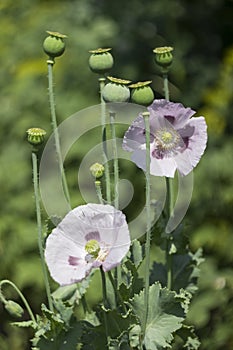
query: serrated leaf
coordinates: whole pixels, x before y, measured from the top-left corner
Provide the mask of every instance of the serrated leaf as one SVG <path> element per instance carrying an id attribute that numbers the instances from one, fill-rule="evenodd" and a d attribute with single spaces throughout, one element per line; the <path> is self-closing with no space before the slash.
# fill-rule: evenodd
<path id="1" fill-rule="evenodd" d="M 132 261 L 136 268 L 138 268 L 142 262 L 144 257 L 144 255 L 143 248 L 141 244 L 138 240 L 134 240 L 132 243 L 131 248 L 131 257 L 130 257 Z"/>
<path id="2" fill-rule="evenodd" d="M 78 323 L 76 326 L 71 328 L 66 332 L 62 332 L 59 336 L 54 339 L 48 339 L 42 338 L 38 341 L 37 346 L 40 350 L 76 350 L 77 346 L 80 341 L 82 333 L 82 329 L 80 327 Z"/>
<path id="3" fill-rule="evenodd" d="M 152 268 L 151 267 L 150 278 L 150 284 L 152 284 L 156 282 L 158 282 L 163 286 L 161 287 L 165 287 L 167 283 L 167 271 L 166 266 L 161 263 L 154 262 Z"/>
<path id="4" fill-rule="evenodd" d="M 183 348 L 187 349 L 188 350 L 196 350 L 199 348 L 200 344 L 200 342 L 196 335 L 192 326 L 184 325 L 182 327 L 177 333 L 182 339 L 184 343 Z"/>
<path id="5" fill-rule="evenodd" d="M 91 274 L 82 281 L 78 283 L 68 286 L 64 286 L 60 287 L 55 291 L 52 293 L 53 299 L 60 299 L 72 302 L 76 302 L 82 298 L 90 284 L 91 278 L 94 272 L 91 273 Z"/>
<path id="6" fill-rule="evenodd" d="M 200 271 L 199 266 L 203 261 L 201 248 L 195 254 L 189 253 L 185 255 L 180 255 L 174 256 L 173 263 L 174 284 L 173 285 L 174 289 L 177 291 L 182 288 L 187 290 L 188 291 L 193 294 L 196 292 L 197 288 L 197 280 L 199 276 Z"/>
<path id="7" fill-rule="evenodd" d="M 72 284 L 74 285 L 62 286 L 57 288 L 52 294 L 53 299 L 57 299 L 66 300 L 70 299 L 76 291 L 77 287 L 76 284 Z"/>
<path id="8" fill-rule="evenodd" d="M 30 327 L 35 328 L 36 326 L 35 322 L 31 321 L 33 320 L 27 320 L 29 321 L 14 322 L 11 323 L 11 325 L 19 327 L 26 328 Z"/>
<path id="9" fill-rule="evenodd" d="M 74 305 L 69 305 L 69 303 L 67 302 L 63 302 L 62 300 L 58 299 L 54 301 L 55 307 L 56 309 L 59 313 L 63 322 L 68 326 L 71 318 L 73 314 Z"/>
<path id="10" fill-rule="evenodd" d="M 199 266 L 203 261 L 201 254 L 201 250 L 198 250 L 194 255 L 190 252 L 180 255 L 174 254 L 172 255 L 173 269 L 173 289 L 177 292 L 182 289 L 184 289 L 193 294 L 194 294 L 197 289 L 197 280 L 199 276 Z M 165 265 L 154 262 L 153 265 L 150 276 L 150 283 L 160 282 L 163 287 L 165 287 L 167 283 L 167 270 Z"/>
<path id="11" fill-rule="evenodd" d="M 153 285 L 149 287 L 149 303 L 148 316 L 146 326 L 144 342 L 147 350 L 158 350 L 162 347 L 170 347 L 170 344 L 173 339 L 173 333 L 177 330 L 182 327 L 182 323 L 184 319 L 184 312 L 175 292 L 169 290 L 165 288 L 161 288 L 161 286 L 158 282 Z M 144 301 L 144 290 L 139 295 L 135 295 L 131 303 L 136 316 L 137 315 L 143 324 L 145 308 Z"/>

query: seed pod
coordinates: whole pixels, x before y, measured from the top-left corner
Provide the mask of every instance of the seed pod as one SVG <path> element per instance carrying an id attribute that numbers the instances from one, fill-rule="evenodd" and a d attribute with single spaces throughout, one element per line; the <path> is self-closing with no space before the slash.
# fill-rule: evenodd
<path id="1" fill-rule="evenodd" d="M 114 61 L 112 54 L 110 53 L 111 49 L 112 48 L 107 48 L 103 49 L 101 48 L 97 48 L 99 49 L 88 51 L 92 54 L 91 55 L 89 59 L 89 66 L 92 71 L 96 73 L 103 74 L 107 73 L 112 68 Z"/>
<path id="2" fill-rule="evenodd" d="M 48 31 L 46 32 L 50 35 L 44 40 L 43 44 L 43 48 L 45 52 L 49 57 L 49 58 L 54 59 L 54 58 L 62 55 L 65 50 L 65 45 L 64 38 L 68 37 L 67 36 L 59 33 L 57 32 Z"/>
<path id="3" fill-rule="evenodd" d="M 144 82 L 140 82 L 133 84 L 129 85 L 129 87 L 133 89 L 131 93 L 131 98 L 132 102 L 138 104 L 146 106 L 148 106 L 153 102 L 154 98 L 154 93 L 152 89 L 149 85 L 150 85 L 152 81 L 146 81 Z"/>
<path id="4" fill-rule="evenodd" d="M 164 46 L 166 47 L 158 47 L 153 50 L 153 51 L 155 54 L 155 60 L 158 65 L 166 69 L 169 68 L 172 63 L 173 58 L 172 51 L 174 50 L 173 47 L 168 47 Z"/>
<path id="5" fill-rule="evenodd" d="M 108 77 L 109 83 L 107 83 L 103 89 L 102 93 L 103 99 L 107 102 L 126 102 L 129 100 L 130 96 L 130 91 L 128 86 L 127 85 L 132 81 L 120 79 L 112 77 Z"/>

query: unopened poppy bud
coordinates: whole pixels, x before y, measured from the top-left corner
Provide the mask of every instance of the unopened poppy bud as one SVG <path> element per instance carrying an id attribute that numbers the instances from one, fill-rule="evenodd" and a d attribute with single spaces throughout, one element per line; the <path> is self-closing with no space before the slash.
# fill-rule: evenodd
<path id="1" fill-rule="evenodd" d="M 103 176 L 104 172 L 105 169 L 103 165 L 98 163 L 93 164 L 90 168 L 90 171 L 94 178 L 95 177 L 97 179 L 101 178 Z"/>
<path id="2" fill-rule="evenodd" d="M 27 133 L 27 139 L 30 144 L 34 146 L 38 146 L 42 144 L 44 142 L 44 138 L 46 134 L 46 131 L 40 128 L 31 128 L 26 131 Z"/>
<path id="3" fill-rule="evenodd" d="M 146 81 L 144 82 L 140 82 L 133 84 L 129 85 L 129 87 L 133 89 L 131 93 L 131 98 L 132 102 L 138 104 L 146 106 L 148 106 L 153 102 L 154 98 L 154 93 L 152 89 L 149 85 L 150 85 L 152 81 Z"/>
<path id="4" fill-rule="evenodd" d="M 89 59 L 89 66 L 92 71 L 96 73 L 103 74 L 107 73 L 112 67 L 114 62 L 112 54 L 110 53 L 111 49 L 112 48 L 108 48 L 102 49 L 104 48 L 99 48 L 99 49 L 88 51 L 92 54 L 91 55 Z"/>
<path id="5" fill-rule="evenodd" d="M 173 47 L 168 47 L 164 46 L 166 47 L 158 47 L 153 50 L 153 51 L 155 54 L 155 60 L 158 65 L 166 69 L 167 68 L 172 64 L 173 57 L 172 52 L 174 50 Z"/>
<path id="6" fill-rule="evenodd" d="M 108 77 L 109 83 L 107 83 L 103 89 L 102 93 L 103 99 L 107 102 L 126 102 L 129 100 L 130 96 L 130 91 L 128 86 L 127 85 L 132 81 L 120 79 L 112 77 Z"/>
<path id="7" fill-rule="evenodd" d="M 5 304 L 5 308 L 10 315 L 17 318 L 23 317 L 22 316 L 24 312 L 23 308 L 17 303 L 11 300 L 7 300 Z"/>
<path id="8" fill-rule="evenodd" d="M 43 48 L 46 54 L 52 59 L 54 59 L 54 58 L 62 55 L 65 50 L 65 45 L 64 38 L 67 38 L 67 36 L 59 33 L 57 32 L 48 31 L 46 32 L 50 35 L 44 40 L 43 44 Z"/>

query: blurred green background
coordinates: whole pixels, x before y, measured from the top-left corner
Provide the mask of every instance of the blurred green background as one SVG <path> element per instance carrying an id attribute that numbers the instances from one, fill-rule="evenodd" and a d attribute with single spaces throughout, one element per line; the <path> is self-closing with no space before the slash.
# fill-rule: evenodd
<path id="1" fill-rule="evenodd" d="M 81 109 L 99 103 L 97 76 L 90 72 L 88 65 L 89 50 L 101 47 L 112 47 L 115 63 L 111 75 L 135 81 L 153 79 L 152 86 L 158 99 L 162 96 L 162 84 L 158 69 L 155 65 L 152 50 L 155 46 L 174 45 L 174 62 L 170 73 L 171 98 L 195 109 L 199 115 L 205 115 L 208 125 L 209 138 L 207 151 L 194 172 L 195 178 L 193 198 L 186 217 L 192 248 L 203 247 L 206 260 L 201 269 L 200 289 L 194 300 L 189 316 L 190 322 L 194 324 L 202 344 L 201 349 L 233 349 L 233 248 L 233 89 L 233 0 L 198 0 L 194 1 L 176 0 L 117 0 L 70 0 L 64 1 L 54 0 L 2 0 L 0 4 L 0 52 L 1 58 L 0 73 L 1 99 L 0 118 L 0 209 L 0 279 L 7 278 L 15 282 L 26 295 L 34 311 L 39 313 L 39 307 L 45 296 L 37 246 L 37 233 L 31 177 L 30 147 L 25 141 L 25 131 L 30 127 L 39 126 L 51 132 L 48 101 L 46 57 L 41 47 L 47 30 L 58 31 L 68 36 L 66 53 L 57 60 L 54 68 L 57 110 L 59 122 Z M 0 304 L 0 350 L 26 350 L 30 348 L 27 332 L 10 326 L 8 315 Z M 76 175 L 78 165 L 87 149 L 84 143 L 80 144 L 77 153 L 72 151 L 65 163 L 71 188 L 73 204 L 78 205 L 82 200 L 77 190 Z M 17 297 L 12 290 L 6 288 L 6 294 L 13 299 Z M 135 169 L 129 168 L 128 177 L 134 176 Z"/>

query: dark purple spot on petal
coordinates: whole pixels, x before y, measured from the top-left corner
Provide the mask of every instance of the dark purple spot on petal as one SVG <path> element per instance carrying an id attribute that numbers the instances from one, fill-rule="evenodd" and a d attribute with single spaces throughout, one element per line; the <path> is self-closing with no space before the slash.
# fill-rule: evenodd
<path id="1" fill-rule="evenodd" d="M 169 123 L 173 124 L 175 119 L 175 117 L 174 116 L 166 115 L 164 117 Z"/>
<path id="2" fill-rule="evenodd" d="M 68 261 L 69 265 L 73 266 L 77 266 L 80 260 L 80 258 L 72 256 L 69 256 Z"/>
<path id="3" fill-rule="evenodd" d="M 184 148 L 186 149 L 188 147 L 189 143 L 189 138 L 187 137 L 182 139 L 184 143 Z"/>
<path id="4" fill-rule="evenodd" d="M 92 231 L 94 232 L 89 232 L 85 237 L 86 241 L 92 240 L 93 239 L 99 241 L 100 241 L 100 235 L 98 231 Z"/>
<path id="5" fill-rule="evenodd" d="M 162 150 L 158 149 L 154 149 L 152 152 L 152 157 L 156 158 L 157 159 L 163 159 L 164 157 L 164 152 Z"/>

